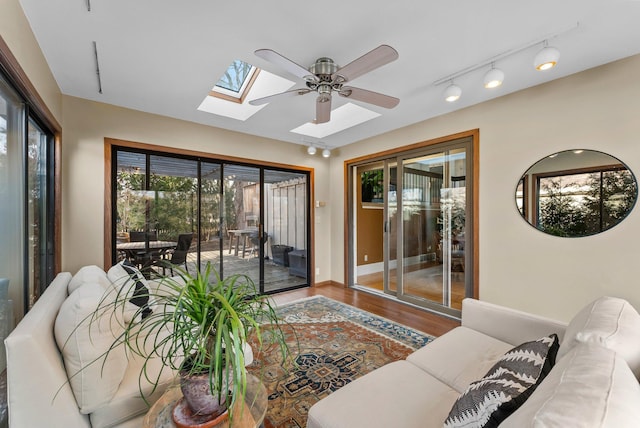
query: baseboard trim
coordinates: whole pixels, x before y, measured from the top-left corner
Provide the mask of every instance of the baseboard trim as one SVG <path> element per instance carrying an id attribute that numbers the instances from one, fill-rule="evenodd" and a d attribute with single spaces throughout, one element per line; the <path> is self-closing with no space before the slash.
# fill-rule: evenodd
<path id="1" fill-rule="evenodd" d="M 344 284 L 331 280 L 327 280 L 329 281 L 325 281 L 319 282 L 314 284 L 314 287 L 334 286 L 342 288 L 347 288 Z"/>

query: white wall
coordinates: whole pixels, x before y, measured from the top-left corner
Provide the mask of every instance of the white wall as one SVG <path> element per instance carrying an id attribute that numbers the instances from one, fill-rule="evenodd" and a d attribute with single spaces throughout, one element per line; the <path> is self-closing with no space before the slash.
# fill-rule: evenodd
<path id="1" fill-rule="evenodd" d="M 613 295 L 627 298 L 636 308 L 640 308 L 640 289 L 635 268 L 640 261 L 640 208 L 636 207 L 627 219 L 612 229 L 596 236 L 570 239 L 553 237 L 535 230 L 522 219 L 515 206 L 514 195 L 518 180 L 531 165 L 543 157 L 562 150 L 580 148 L 604 151 L 626 163 L 640 177 L 640 78 L 640 55 L 432 119 L 342 148 L 339 157 L 332 158 L 330 175 L 332 192 L 331 209 L 333 242 L 342 242 L 344 235 L 344 203 L 341 193 L 334 190 L 344 188 L 343 161 L 356 157 L 476 128 L 480 130 L 480 244 L 480 299 L 567 320 L 582 306 L 601 295 Z M 335 246 L 331 254 L 332 280 L 344 282 L 344 253 L 341 246 Z"/>
<path id="2" fill-rule="evenodd" d="M 56 119 L 61 123 L 62 107 L 61 92 L 49 68 L 21 7 L 18 0 L 1 0 L 0 5 L 0 34 L 6 43 L 42 99 Z"/>
<path id="3" fill-rule="evenodd" d="M 329 198 L 328 174 L 329 162 L 320 156 L 309 156 L 304 146 L 252 136 L 126 109 L 72 97 L 63 96 L 63 133 L 62 198 L 62 269 L 74 272 L 85 264 L 103 265 L 104 197 L 104 137 L 157 145 L 180 148 L 210 153 L 291 165 L 300 165 L 315 168 L 315 199 L 325 200 Z M 316 216 L 315 244 L 316 266 L 320 268 L 320 275 L 316 276 L 316 283 L 329 279 L 329 249 L 331 245 L 328 221 L 321 214 Z"/>

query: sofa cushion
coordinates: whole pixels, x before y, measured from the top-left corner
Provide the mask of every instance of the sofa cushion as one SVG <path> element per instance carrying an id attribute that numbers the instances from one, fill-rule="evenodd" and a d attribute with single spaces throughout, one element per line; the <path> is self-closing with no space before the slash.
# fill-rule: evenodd
<path id="1" fill-rule="evenodd" d="M 391 427 L 414 428 L 441 428 L 448 411 L 459 393 L 409 362 L 403 360 L 387 364 L 346 385 L 319 401 L 311 407 L 308 413 L 307 428 L 387 428 Z"/>
<path id="2" fill-rule="evenodd" d="M 485 375 L 490 368 L 509 350 L 514 346 L 466 327 L 455 328 L 442 336 L 438 337 L 427 345 L 408 356 L 407 360 L 461 393 L 465 391 L 470 383 Z"/>
<path id="3" fill-rule="evenodd" d="M 87 282 L 98 283 L 106 287 L 107 284 L 109 283 L 106 272 L 101 268 L 95 265 L 89 265 L 81 268 L 72 278 L 69 282 L 67 289 L 68 294 L 70 295 L 78 288 L 83 284 Z"/>
<path id="4" fill-rule="evenodd" d="M 553 428 L 577 427 L 628 428 L 637 427 L 640 420 L 640 385 L 624 360 L 613 351 L 595 344 L 586 343 L 575 346 L 559 361 L 546 378 L 520 409 L 504 421 L 500 428 L 542 427 Z"/>
<path id="5" fill-rule="evenodd" d="M 146 279 L 138 269 L 125 260 L 112 266 L 108 271 L 107 275 L 113 287 L 118 293 L 119 299 L 125 298 L 131 303 L 139 308 L 139 313 L 143 319 L 152 312 L 148 305 L 149 301 L 149 285 Z"/>
<path id="6" fill-rule="evenodd" d="M 122 381 L 116 393 L 109 402 L 93 411 L 90 415 L 92 428 L 105 428 L 119 426 L 124 422 L 138 415 L 143 415 L 149 410 L 149 406 L 159 399 L 169 385 L 172 385 L 175 380 L 175 373 L 163 365 L 159 359 L 151 359 L 144 368 L 147 376 L 151 379 L 158 378 L 157 387 L 154 391 L 154 385 L 140 376 L 143 372 L 144 358 L 134 353 L 130 353 L 129 363 Z"/>
<path id="7" fill-rule="evenodd" d="M 552 368 L 559 345 L 557 335 L 553 334 L 538 340 L 524 343 L 508 351 L 489 371 L 482 379 L 472 383 L 466 391 L 455 402 L 444 424 L 445 427 L 496 427 L 503 421 L 525 401 Z"/>
<path id="8" fill-rule="evenodd" d="M 626 300 L 613 297 L 601 297 L 585 307 L 570 321 L 558 354 L 558 359 L 562 358 L 578 343 L 595 343 L 613 350 L 621 355 L 626 360 L 635 376 L 640 379 L 640 315 Z"/>
<path id="9" fill-rule="evenodd" d="M 100 284 L 88 282 L 77 289 L 62 303 L 55 322 L 54 332 L 57 344 L 61 351 L 71 387 L 81 412 L 87 414 L 111 400 L 124 376 L 127 365 L 127 357 L 123 346 L 110 349 L 118 336 L 124 331 L 123 320 L 118 316 L 118 312 L 108 311 L 98 309 L 105 301 L 105 293 L 109 293 Z M 109 350 L 108 356 L 104 354 Z"/>

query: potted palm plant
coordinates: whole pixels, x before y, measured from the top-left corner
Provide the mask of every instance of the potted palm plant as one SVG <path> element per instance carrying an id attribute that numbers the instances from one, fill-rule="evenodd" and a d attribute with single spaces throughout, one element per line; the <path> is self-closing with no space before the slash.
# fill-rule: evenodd
<path id="1" fill-rule="evenodd" d="M 288 349 L 274 307 L 269 299 L 259 294 L 252 280 L 247 275 L 237 274 L 222 279 L 208 262 L 204 270 L 191 274 L 185 270 L 177 269 L 178 276 L 161 278 L 158 287 L 148 291 L 149 302 L 154 308 L 150 314 L 145 306 L 139 309 L 140 321 L 125 326 L 124 333 L 116 339 L 117 344 L 122 343 L 132 352 L 145 359 L 140 376 L 145 376 L 147 363 L 159 357 L 164 367 L 178 372 L 183 395 L 190 410 L 196 415 L 211 415 L 211 419 L 228 410 L 228 416 L 231 423 L 235 401 L 244 402 L 247 382 L 245 364 L 251 349 L 247 343 L 248 334 L 253 334 L 262 346 L 264 334 L 260 324 L 268 323 L 275 327 L 269 329 L 268 341 L 277 346 L 284 359 L 288 355 Z M 114 304 L 123 303 L 131 293 L 123 290 Z"/>

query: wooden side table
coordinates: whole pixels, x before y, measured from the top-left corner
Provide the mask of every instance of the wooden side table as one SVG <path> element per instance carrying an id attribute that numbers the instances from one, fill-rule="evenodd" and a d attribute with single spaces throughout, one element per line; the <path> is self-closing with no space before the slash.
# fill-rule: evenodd
<path id="1" fill-rule="evenodd" d="M 244 410 L 241 403 L 237 401 L 234 410 L 233 428 L 256 428 L 261 427 L 267 410 L 267 391 L 258 378 L 250 374 L 247 374 L 247 386 L 244 404 Z M 143 421 L 143 428 L 176 428 L 172 418 L 172 413 L 176 404 L 182 397 L 182 393 L 178 384 L 170 387 L 151 408 L 146 415 Z M 216 426 L 216 428 L 229 428 L 229 421 L 227 420 Z"/>

